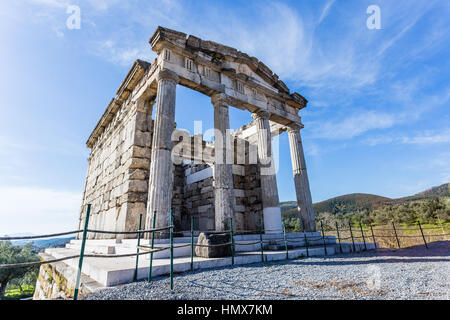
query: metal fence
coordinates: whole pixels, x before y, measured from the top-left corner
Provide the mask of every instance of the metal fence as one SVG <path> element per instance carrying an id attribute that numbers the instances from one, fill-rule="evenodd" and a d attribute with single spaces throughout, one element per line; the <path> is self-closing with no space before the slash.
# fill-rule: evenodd
<path id="1" fill-rule="evenodd" d="M 369 225 L 371 234 L 364 233 L 363 226 L 359 224 L 359 236 L 355 235 L 351 222 L 348 229 L 339 229 L 337 222 L 336 229 L 325 228 L 321 221 L 320 226 L 322 232 L 320 236 L 309 236 L 305 233 L 296 237 L 288 237 L 284 225 L 282 230 L 264 230 L 261 222 L 258 230 L 233 230 L 233 221 L 230 217 L 230 229 L 222 231 L 194 231 L 194 217 L 191 218 L 191 230 L 174 232 L 173 217 L 173 212 L 170 213 L 170 226 L 155 229 L 156 212 L 153 213 L 153 222 L 152 229 L 142 230 L 142 213 L 139 218 L 139 229 L 135 231 L 126 231 L 120 232 L 88 229 L 91 206 L 90 203 L 87 207 L 84 229 L 67 232 L 34 236 L 12 237 L 0 237 L 0 241 L 5 240 L 29 240 L 82 233 L 81 249 L 79 254 L 50 260 L 12 264 L 0 265 L 0 269 L 30 267 L 38 265 L 53 263 L 71 259 L 79 258 L 77 275 L 73 299 L 77 301 L 78 297 L 83 263 L 83 258 L 107 258 L 136 257 L 133 281 L 137 281 L 137 277 L 139 262 L 139 256 L 150 254 L 150 262 L 147 281 L 152 281 L 153 259 L 154 253 L 170 249 L 170 290 L 174 288 L 173 274 L 174 256 L 174 249 L 190 246 L 190 270 L 194 271 L 194 263 L 195 247 L 208 247 L 231 246 L 231 264 L 235 264 L 235 252 L 236 245 L 260 245 L 261 262 L 264 262 L 264 244 L 284 244 L 287 259 L 289 259 L 289 244 L 295 244 L 302 243 L 306 250 L 306 256 L 309 257 L 309 249 L 313 246 L 322 245 L 326 256 L 327 254 L 326 232 L 331 233 L 337 238 L 340 251 L 342 253 L 342 241 L 351 239 L 354 251 L 356 251 L 355 244 L 355 239 L 362 239 L 365 251 L 367 250 L 366 239 L 371 238 L 375 244 L 378 238 L 395 238 L 399 249 L 401 245 L 399 240 L 403 237 L 416 237 L 418 236 L 399 235 L 397 231 L 406 230 L 403 228 L 399 228 L 392 222 L 392 235 L 382 234 L 375 234 L 373 225 Z M 85 254 L 85 248 L 88 233 L 118 234 L 137 234 L 137 240 L 136 253 L 120 254 Z M 219 244 L 209 245 L 194 243 L 195 233 L 203 232 L 211 234 L 229 234 L 229 242 Z M 169 247 L 161 247 L 155 246 L 155 233 L 169 230 Z M 250 233 L 259 235 L 259 240 L 252 242 L 236 242 L 234 238 L 236 232 L 240 234 Z M 190 232 L 190 243 L 174 246 L 173 238 L 175 233 L 184 235 Z M 445 227 L 423 228 L 421 224 L 417 222 L 417 227 L 428 250 L 427 236 L 447 236 L 448 234 L 431 235 L 423 233 L 423 229 L 436 229 Z M 141 245 L 141 236 L 146 233 L 151 233 L 151 246 Z M 284 235 L 278 238 L 263 239 L 264 232 L 275 232 Z M 348 237 L 341 236 L 346 233 L 350 233 Z M 383 231 L 388 229 L 376 229 L 376 231 Z"/>
<path id="2" fill-rule="evenodd" d="M 342 253 L 341 241 L 351 239 L 353 247 L 355 249 L 355 239 L 362 240 L 366 249 L 366 240 L 369 239 L 376 243 L 381 243 L 380 247 L 392 248 L 397 247 L 397 248 L 408 247 L 413 245 L 424 244 L 428 250 L 428 243 L 440 238 L 443 240 L 448 240 L 447 238 L 450 234 L 443 231 L 450 229 L 450 226 L 440 225 L 442 226 L 423 227 L 420 221 L 417 221 L 413 224 L 405 224 L 397 225 L 392 221 L 390 225 L 389 224 L 381 225 L 369 224 L 364 227 L 360 222 L 356 226 L 349 221 L 348 228 L 339 228 L 338 223 L 335 221 L 335 229 L 327 228 L 324 230 L 330 235 L 336 236 L 340 250 Z M 435 233 L 425 232 L 425 230 L 441 230 L 441 233 Z M 324 232 L 323 226 L 321 221 L 322 228 L 322 232 Z"/>

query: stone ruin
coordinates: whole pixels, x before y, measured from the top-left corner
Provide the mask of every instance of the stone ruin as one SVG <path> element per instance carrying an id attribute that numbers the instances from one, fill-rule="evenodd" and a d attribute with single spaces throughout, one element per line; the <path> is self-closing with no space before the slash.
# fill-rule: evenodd
<path id="1" fill-rule="evenodd" d="M 299 113 L 308 102 L 300 93 L 293 92 L 264 64 L 256 58 L 230 47 L 162 27 L 158 27 L 149 42 L 157 57 L 152 63 L 136 60 L 88 139 L 87 146 L 91 149 L 78 229 L 83 229 L 87 203 L 92 205 L 89 228 L 110 231 L 133 231 L 138 229 L 139 214 L 144 214 L 145 229 L 152 229 L 153 212 L 156 211 L 156 228 L 169 225 L 169 211 L 173 210 L 175 231 L 188 230 L 194 216 L 194 229 L 200 231 L 221 231 L 229 229 L 230 218 L 233 218 L 233 227 L 238 233 L 243 230 L 258 230 L 261 223 L 266 233 L 280 232 L 282 227 L 278 193 L 271 146 L 272 137 L 287 130 L 288 134 L 299 215 L 305 231 L 316 231 L 312 204 L 300 131 L 303 127 Z M 201 135 L 190 136 L 186 131 L 177 129 L 175 121 L 175 101 L 177 83 L 209 96 L 213 107 L 215 136 L 222 135 L 223 139 L 206 142 Z M 229 131 L 229 105 L 252 113 L 253 121 L 233 132 Z M 116 235 L 89 233 L 89 239 L 117 238 Z M 137 235 L 123 235 L 118 237 L 133 238 Z M 231 152 L 217 152 L 226 149 Z"/>

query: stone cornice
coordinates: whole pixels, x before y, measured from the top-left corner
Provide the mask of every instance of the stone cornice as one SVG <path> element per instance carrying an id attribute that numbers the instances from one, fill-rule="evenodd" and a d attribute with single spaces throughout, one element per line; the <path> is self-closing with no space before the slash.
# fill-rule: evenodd
<path id="1" fill-rule="evenodd" d="M 191 57 L 197 52 L 202 52 L 211 57 L 211 62 L 219 67 L 224 66 L 226 60 L 234 61 L 245 64 L 254 72 L 279 91 L 279 93 L 285 97 L 286 103 L 295 108 L 301 109 L 306 107 L 307 100 L 299 94 L 295 92 L 291 94 L 289 89 L 282 80 L 279 79 L 278 75 L 272 72 L 270 68 L 256 58 L 249 55 L 234 48 L 220 44 L 216 42 L 212 41 L 203 40 L 192 35 L 188 36 L 184 33 L 159 26 L 150 39 L 149 42 L 153 50 L 159 54 L 164 44 L 170 47 L 174 46 L 187 51 Z M 226 72 L 237 73 L 234 69 L 227 69 L 224 67 L 221 72 Z"/>
<path id="2" fill-rule="evenodd" d="M 121 104 L 127 99 L 140 79 L 151 66 L 148 62 L 139 59 L 135 61 L 124 79 L 118 89 L 115 98 L 112 98 L 105 111 L 87 140 L 86 144 L 88 148 L 92 148 L 100 135 L 102 134 L 107 126 L 114 117 Z"/>

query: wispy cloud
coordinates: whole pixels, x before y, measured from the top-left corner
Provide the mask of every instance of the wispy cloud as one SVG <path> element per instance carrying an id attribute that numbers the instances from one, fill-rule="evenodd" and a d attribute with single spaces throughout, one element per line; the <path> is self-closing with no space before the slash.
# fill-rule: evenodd
<path id="1" fill-rule="evenodd" d="M 422 132 L 409 136 L 402 134 L 398 135 L 392 134 L 388 135 L 378 136 L 369 137 L 363 140 L 363 143 L 372 146 L 391 143 L 400 144 L 423 145 L 437 144 L 441 144 L 450 143 L 450 128 L 446 128 L 440 131 L 433 131 L 429 130 Z"/>
<path id="2" fill-rule="evenodd" d="M 389 2 L 382 2 L 382 10 L 385 21 L 389 21 L 383 31 L 383 42 L 375 32 L 368 34 L 365 25 L 366 12 L 362 10 L 360 14 L 346 15 L 339 20 L 339 41 L 330 41 L 325 34 L 317 31 L 317 27 L 330 15 L 331 9 L 336 6 L 335 0 L 324 1 L 319 13 L 315 14 L 305 6 L 301 11 L 286 3 L 265 1 L 253 1 L 239 6 L 247 6 L 246 10 L 238 10 L 216 3 L 189 4 L 178 0 L 150 1 L 139 1 L 138 6 L 123 1 L 90 0 L 80 3 L 82 11 L 82 23 L 88 25 L 96 25 L 104 19 L 103 12 L 108 10 L 128 19 L 126 24 L 108 18 L 110 28 L 104 29 L 96 27 L 93 31 L 94 38 L 88 39 L 90 52 L 120 66 L 130 63 L 137 58 L 147 58 L 152 56 L 147 41 L 156 26 L 162 25 L 236 47 L 261 59 L 285 80 L 289 80 L 299 86 L 315 87 L 330 90 L 351 90 L 373 84 L 383 76 L 384 64 L 382 58 L 387 50 L 413 29 L 417 22 L 434 6 L 436 2 L 419 3 L 414 6 L 396 5 Z M 68 1 L 46 0 L 29 0 L 35 5 L 40 5 L 42 9 L 51 10 L 60 9 L 67 5 Z M 354 10 L 351 4 L 339 3 L 339 11 Z M 64 31 L 55 25 L 52 28 L 60 37 Z M 251 8 L 252 14 L 251 20 L 246 13 Z M 435 36 L 443 36 L 439 32 Z"/>
<path id="3" fill-rule="evenodd" d="M 396 115 L 383 112 L 360 110 L 362 111 L 356 112 L 352 115 L 342 119 L 338 118 L 326 121 L 319 121 L 312 123 L 308 123 L 310 130 L 309 138 L 343 139 L 349 139 L 360 135 L 368 131 L 379 129 L 383 129 L 390 128 L 399 121 Z"/>
<path id="4" fill-rule="evenodd" d="M 330 9 L 335 2 L 337 0 L 329 0 L 324 7 L 320 16 L 317 24 L 320 24 L 327 16 L 330 10 Z"/>

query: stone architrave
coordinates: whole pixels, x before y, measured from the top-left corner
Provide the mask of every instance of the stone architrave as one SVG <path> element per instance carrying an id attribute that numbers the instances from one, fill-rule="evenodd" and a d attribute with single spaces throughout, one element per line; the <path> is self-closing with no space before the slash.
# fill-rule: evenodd
<path id="1" fill-rule="evenodd" d="M 170 215 L 173 186 L 173 164 L 171 160 L 171 153 L 173 144 L 171 140 L 171 136 L 175 126 L 175 111 L 176 89 L 179 78 L 174 72 L 164 69 L 159 72 L 157 79 L 158 87 L 153 132 L 152 149 L 149 176 L 149 189 L 147 209 L 146 229 L 151 229 L 153 224 L 153 212 L 156 211 L 156 228 L 170 225 Z M 150 233 L 145 235 L 149 237 Z"/>
<path id="2" fill-rule="evenodd" d="M 312 202 L 306 166 L 304 154 L 300 132 L 301 126 L 297 125 L 292 125 L 288 127 L 288 132 L 292 165 L 293 171 L 296 194 L 300 218 L 305 229 L 304 231 L 311 232 L 316 232 L 316 227 Z"/>
<path id="3" fill-rule="evenodd" d="M 264 229 L 266 233 L 278 233 L 282 232 L 282 227 L 281 212 L 279 204 L 278 188 L 277 187 L 275 167 L 273 160 L 271 141 L 271 135 L 269 119 L 269 113 L 264 111 L 259 111 L 259 112 L 251 114 L 256 123 L 258 150 L 258 157 L 261 167 L 261 176 L 260 174 L 263 211 Z"/>
<path id="4" fill-rule="evenodd" d="M 233 182 L 232 163 L 227 163 L 227 151 L 230 152 L 227 148 L 227 141 L 229 141 L 229 119 L 228 104 L 224 94 L 215 94 L 211 99 L 214 109 L 214 125 L 215 129 L 214 148 L 215 152 L 214 161 L 214 184 L 215 206 L 215 230 L 220 231 L 229 230 L 230 224 L 230 218 L 234 218 L 234 203 Z"/>

